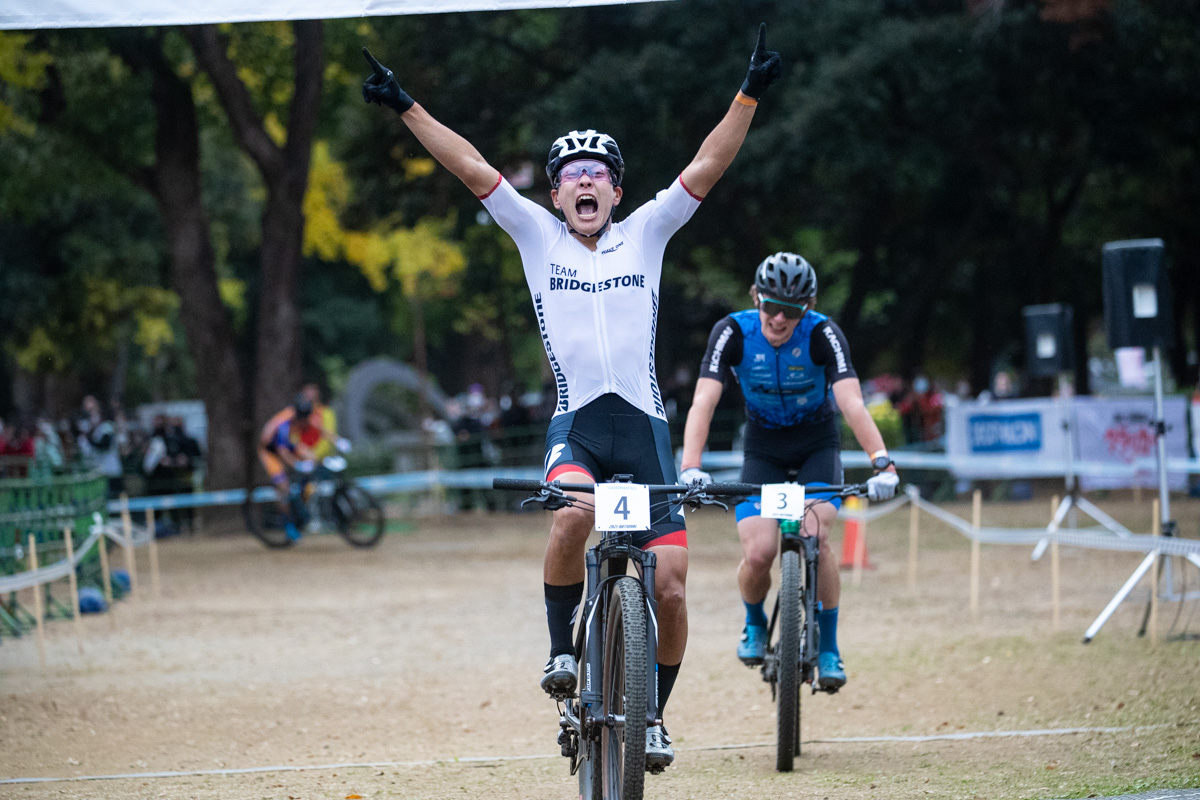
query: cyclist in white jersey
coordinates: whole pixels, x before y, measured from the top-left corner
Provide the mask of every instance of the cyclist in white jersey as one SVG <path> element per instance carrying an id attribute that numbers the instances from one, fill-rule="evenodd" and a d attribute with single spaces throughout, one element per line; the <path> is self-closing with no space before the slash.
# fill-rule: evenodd
<path id="1" fill-rule="evenodd" d="M 364 100 L 393 108 L 432 156 L 466 184 L 518 246 L 543 342 L 559 390 L 556 411 L 547 436 L 546 479 L 570 483 L 590 483 L 623 473 L 644 484 L 675 483 L 676 477 L 661 395 L 655 376 L 654 353 L 662 260 L 667 241 L 690 217 L 733 160 L 746 135 L 761 93 L 781 74 L 780 55 L 765 49 L 765 23 L 761 27 L 745 80 L 725 116 L 703 142 L 696 156 L 671 185 L 623 220 L 614 222 L 614 209 L 621 203 L 624 162 L 613 138 L 593 130 L 573 131 L 553 143 L 547 166 L 553 204 L 564 219 L 519 194 L 469 142 L 439 122 L 401 89 L 392 72 L 363 50 L 374 71 L 364 84 Z M 594 522 L 592 513 L 579 507 L 555 511 L 544 563 L 544 591 L 552 648 L 541 684 L 552 697 L 570 696 L 576 689 L 577 668 L 572 639 L 572 620 L 582 597 L 585 574 L 583 557 Z M 657 554 L 656 593 L 658 604 L 658 693 L 660 718 L 678 673 L 687 640 L 685 585 L 687 566 L 686 530 L 679 511 L 659 519 L 634 543 Z M 647 768 L 661 769 L 675 758 L 664 727 L 656 724 L 647 729 Z"/>

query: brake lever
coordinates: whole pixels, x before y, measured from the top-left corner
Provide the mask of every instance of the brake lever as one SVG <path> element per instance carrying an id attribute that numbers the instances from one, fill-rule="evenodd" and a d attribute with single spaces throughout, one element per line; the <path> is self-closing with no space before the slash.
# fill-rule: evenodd
<path id="1" fill-rule="evenodd" d="M 520 506 L 524 508 L 527 504 L 534 503 L 538 503 L 546 510 L 554 511 L 562 508 L 569 507 L 573 504 L 570 498 L 564 495 L 561 489 L 542 488 L 537 494 L 522 501 Z"/>
<path id="2" fill-rule="evenodd" d="M 728 505 L 721 501 L 705 495 L 703 485 L 690 490 L 681 500 L 682 503 L 686 504 L 694 510 L 702 505 L 713 505 L 721 507 L 723 510 L 728 511 Z"/>

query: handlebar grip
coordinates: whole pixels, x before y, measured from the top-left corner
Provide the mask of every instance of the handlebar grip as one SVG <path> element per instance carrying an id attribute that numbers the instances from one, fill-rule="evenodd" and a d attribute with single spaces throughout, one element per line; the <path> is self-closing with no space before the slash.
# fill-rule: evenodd
<path id="1" fill-rule="evenodd" d="M 740 483 L 712 483 L 705 486 L 705 492 L 711 495 L 724 495 L 728 496 L 741 495 L 752 495 L 759 494 L 761 490 L 760 484 Z"/>
<path id="2" fill-rule="evenodd" d="M 493 489 L 504 490 L 530 491 L 535 492 L 540 491 L 544 486 L 544 482 L 537 480 L 517 479 L 495 478 L 492 483 Z"/>

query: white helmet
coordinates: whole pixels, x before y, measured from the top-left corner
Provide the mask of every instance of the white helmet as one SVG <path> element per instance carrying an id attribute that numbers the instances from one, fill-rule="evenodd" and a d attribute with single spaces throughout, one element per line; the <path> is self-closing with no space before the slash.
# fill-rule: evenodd
<path id="1" fill-rule="evenodd" d="M 563 165 L 572 161 L 583 159 L 597 159 L 608 165 L 613 170 L 613 186 L 619 186 L 624 175 L 625 165 L 616 142 L 611 136 L 592 129 L 582 131 L 572 131 L 556 140 L 550 149 L 546 172 L 553 186 L 558 187 L 558 174 Z"/>

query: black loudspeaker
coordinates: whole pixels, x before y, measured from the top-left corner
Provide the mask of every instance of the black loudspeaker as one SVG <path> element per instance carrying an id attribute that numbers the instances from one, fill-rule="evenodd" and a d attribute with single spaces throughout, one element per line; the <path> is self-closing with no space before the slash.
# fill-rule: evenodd
<path id="1" fill-rule="evenodd" d="M 1103 290 L 1105 323 L 1109 347 L 1114 349 L 1124 347 L 1164 347 L 1170 342 L 1171 308 L 1164 256 L 1164 244 L 1160 238 L 1109 242 L 1102 247 Z"/>
<path id="2" fill-rule="evenodd" d="M 1032 377 L 1051 377 L 1074 370 L 1073 312 L 1070 306 L 1063 304 L 1027 305 L 1023 310 L 1025 320 L 1027 373 Z"/>

